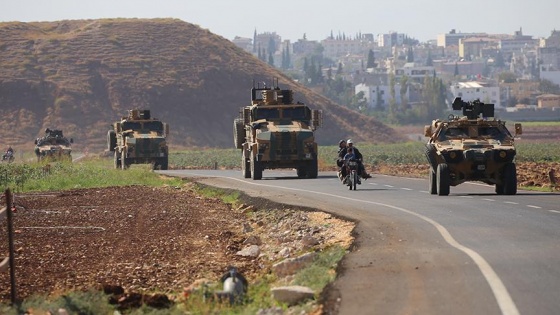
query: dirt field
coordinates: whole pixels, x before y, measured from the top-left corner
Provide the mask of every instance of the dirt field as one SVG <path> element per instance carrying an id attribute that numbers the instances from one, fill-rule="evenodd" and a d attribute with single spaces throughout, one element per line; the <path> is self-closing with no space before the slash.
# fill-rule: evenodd
<path id="1" fill-rule="evenodd" d="M 202 278 L 217 281 L 229 266 L 236 266 L 250 282 L 259 274 L 267 273 L 273 261 L 280 259 L 278 252 L 286 247 L 293 254 L 302 249 L 301 236 L 311 235 L 319 241 L 318 248 L 337 243 L 348 247 L 352 241 L 351 232 L 354 225 L 319 212 L 310 212 L 287 208 L 261 200 L 252 200 L 251 206 L 241 204 L 235 210 L 218 199 L 197 197 L 189 187 L 179 188 L 175 187 L 155 188 L 139 186 L 130 186 L 35 194 L 15 195 L 16 212 L 14 216 L 17 295 L 20 299 L 35 294 L 61 293 L 67 290 L 105 286 L 121 286 L 128 292 L 182 292 L 183 288 Z M 257 235 L 262 242 L 259 258 L 239 256 L 235 254 L 247 245 L 242 243 L 251 235 Z M 0 278 L 0 297 L 3 302 L 10 302 L 9 273 L 1 273 Z M 6 230 L 4 226 L 0 232 L 0 251 L 7 254 Z M 330 224 L 331 228 L 324 228 L 327 220 Z M 269 211 L 252 211 L 259 208 Z"/>

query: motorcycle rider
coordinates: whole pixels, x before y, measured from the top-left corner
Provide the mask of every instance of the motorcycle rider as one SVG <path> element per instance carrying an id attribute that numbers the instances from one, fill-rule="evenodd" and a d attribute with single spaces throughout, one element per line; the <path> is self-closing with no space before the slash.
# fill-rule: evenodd
<path id="1" fill-rule="evenodd" d="M 346 170 L 344 166 L 344 157 L 347 152 L 346 141 L 344 140 L 340 140 L 339 143 L 339 148 L 337 154 L 338 155 L 337 160 L 337 165 L 339 168 L 338 175 L 340 180 L 343 180 L 346 176 Z"/>
<path id="2" fill-rule="evenodd" d="M 9 145 L 5 153 L 2 157 L 3 161 L 4 160 L 12 156 L 13 156 L 14 151 L 12 147 L 10 146 Z"/>
<path id="3" fill-rule="evenodd" d="M 348 139 L 346 145 L 349 148 L 353 148 L 354 153 L 355 157 L 358 162 L 359 172 L 360 176 L 365 179 L 371 178 L 371 174 L 370 176 L 366 171 L 364 166 L 363 165 L 363 157 L 362 155 L 357 148 L 353 146 L 353 141 L 350 139 Z"/>

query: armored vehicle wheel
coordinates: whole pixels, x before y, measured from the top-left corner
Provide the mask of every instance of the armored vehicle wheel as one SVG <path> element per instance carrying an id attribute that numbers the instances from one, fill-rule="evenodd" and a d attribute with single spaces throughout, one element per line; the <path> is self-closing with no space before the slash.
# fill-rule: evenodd
<path id="1" fill-rule="evenodd" d="M 515 195 L 517 191 L 516 165 L 513 163 L 508 163 L 504 166 L 503 175 L 504 185 L 503 190 L 504 188 L 503 193 L 506 195 Z"/>
<path id="2" fill-rule="evenodd" d="M 449 195 L 450 191 L 450 182 L 449 169 L 447 163 L 443 163 L 438 165 L 436 173 L 436 178 L 437 194 L 440 196 Z"/>
<path id="3" fill-rule="evenodd" d="M 437 194 L 437 178 L 435 173 L 433 169 L 431 167 L 429 170 L 429 193 L 433 195 Z"/>
<path id="4" fill-rule="evenodd" d="M 311 161 L 309 166 L 307 169 L 307 177 L 310 178 L 317 178 L 318 174 L 318 162 L 315 158 L 315 160 Z"/>
<path id="5" fill-rule="evenodd" d="M 262 174 L 263 170 L 260 162 L 258 161 L 253 157 L 251 160 L 251 171 L 253 180 L 258 180 L 262 179 Z"/>
<path id="6" fill-rule="evenodd" d="M 124 150 L 121 154 L 121 168 L 124 170 L 126 170 L 128 167 L 129 166 L 126 160 L 126 156 Z"/>
<path id="7" fill-rule="evenodd" d="M 298 167 L 296 171 L 297 171 L 297 174 L 298 178 L 304 178 L 306 175 L 307 174 L 306 169 L 305 167 Z"/>
<path id="8" fill-rule="evenodd" d="M 496 194 L 501 195 L 505 194 L 504 193 L 504 185 L 496 184 L 495 186 L 495 190 Z"/>
<path id="9" fill-rule="evenodd" d="M 156 169 L 160 168 L 159 169 L 163 171 L 167 170 L 169 163 L 169 158 L 165 157 L 163 158 L 159 158 L 155 164 L 154 163 L 154 168 Z"/>
<path id="10" fill-rule="evenodd" d="M 115 169 L 117 169 L 121 168 L 121 164 L 120 155 L 119 153 L 115 151 L 114 154 L 114 165 Z"/>
<path id="11" fill-rule="evenodd" d="M 251 178 L 251 165 L 249 160 L 247 159 L 242 155 L 241 162 L 242 167 L 242 171 L 244 178 Z"/>

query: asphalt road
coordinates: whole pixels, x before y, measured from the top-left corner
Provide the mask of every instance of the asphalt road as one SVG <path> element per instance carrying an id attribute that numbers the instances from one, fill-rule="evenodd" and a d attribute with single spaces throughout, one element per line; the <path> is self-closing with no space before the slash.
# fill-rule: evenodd
<path id="1" fill-rule="evenodd" d="M 240 171 L 181 170 L 160 172 L 173 176 L 198 177 L 198 181 L 215 186 L 239 189 L 251 195 L 289 204 L 309 206 L 356 221 L 356 246 L 342 261 L 343 271 L 329 291 L 329 309 L 334 309 L 340 314 L 560 314 L 560 194 L 519 190 L 516 196 L 495 195 L 493 186 L 469 182 L 452 188 L 449 196 L 429 195 L 427 180 L 376 175 L 359 186 L 357 191 L 350 191 L 340 183 L 333 172 L 320 173 L 318 179 L 297 179 L 292 171 L 265 171 L 262 180 L 243 179 Z"/>

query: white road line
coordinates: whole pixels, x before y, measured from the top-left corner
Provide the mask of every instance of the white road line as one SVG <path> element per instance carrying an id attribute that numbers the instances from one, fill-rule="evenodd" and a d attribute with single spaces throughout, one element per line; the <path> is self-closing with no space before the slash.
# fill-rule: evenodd
<path id="1" fill-rule="evenodd" d="M 386 187 L 390 188 L 394 188 L 394 186 L 390 185 L 383 185 Z"/>
<path id="2" fill-rule="evenodd" d="M 548 210 L 549 212 L 558 213 L 560 214 L 560 211 L 554 210 Z"/>
<path id="3" fill-rule="evenodd" d="M 531 205 L 527 205 L 527 207 L 538 209 L 541 209 L 543 207 Z"/>
<path id="4" fill-rule="evenodd" d="M 377 183 L 369 183 L 367 184 L 374 185 L 380 185 Z"/>
<path id="5" fill-rule="evenodd" d="M 407 209 L 391 205 L 378 202 L 362 200 L 343 196 L 337 196 L 338 198 L 386 207 L 392 209 L 406 213 L 417 217 L 425 221 L 434 226 L 446 242 L 451 246 L 463 252 L 471 258 L 480 270 L 490 287 L 495 297 L 502 314 L 515 315 L 519 315 L 519 312 L 507 289 L 499 277 L 490 265 L 480 254 L 456 241 L 446 228 L 434 220 L 430 218 Z M 248 184 L 257 186 L 279 188 L 294 191 L 298 191 L 333 197 L 333 194 L 303 189 L 263 184 L 248 181 L 236 178 L 221 176 L 215 176 L 204 174 L 194 174 L 194 176 L 213 177 L 219 177 L 241 182 Z"/>
<path id="6" fill-rule="evenodd" d="M 492 199 L 486 198 L 481 199 L 487 201 L 491 201 L 491 202 L 496 200 Z"/>
<path id="7" fill-rule="evenodd" d="M 520 203 L 508 201 L 504 201 L 504 203 L 517 205 Z"/>
<path id="8" fill-rule="evenodd" d="M 473 197 L 471 196 L 460 196 L 458 197 L 465 198 L 473 199 Z"/>
<path id="9" fill-rule="evenodd" d="M 401 188 L 402 190 L 411 191 L 414 189 L 408 188 Z"/>
<path id="10" fill-rule="evenodd" d="M 429 191 L 427 191 L 422 190 L 422 191 L 419 192 L 423 193 L 429 193 Z"/>

